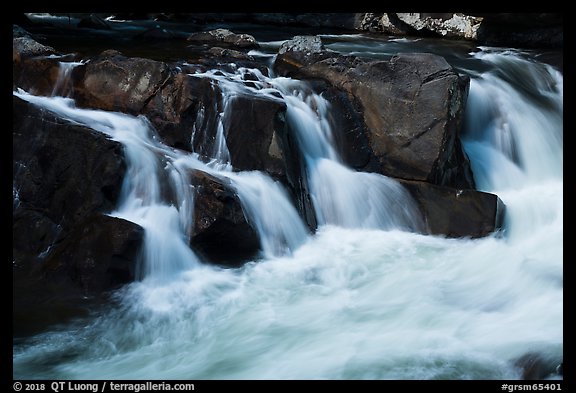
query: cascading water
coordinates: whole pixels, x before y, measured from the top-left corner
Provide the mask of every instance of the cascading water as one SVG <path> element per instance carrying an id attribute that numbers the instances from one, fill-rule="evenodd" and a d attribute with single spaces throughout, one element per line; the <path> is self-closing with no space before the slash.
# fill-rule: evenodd
<path id="1" fill-rule="evenodd" d="M 86 125 L 109 136 L 123 144 L 127 163 L 127 170 L 118 207 L 111 215 L 123 218 L 141 225 L 146 230 L 144 257 L 145 263 L 140 265 L 142 271 L 137 275 L 141 278 L 168 279 L 176 272 L 190 268 L 197 263 L 196 257 L 187 245 L 185 234 L 189 231 L 188 227 L 180 224 L 190 225 L 192 194 L 174 165 L 168 165 L 170 178 L 178 192 L 180 209 L 165 203 L 161 197 L 161 158 L 172 160 L 178 157 L 178 153 L 157 141 L 147 119 L 116 113 L 75 108 L 73 99 L 58 97 L 49 98 L 16 93 L 19 97 L 46 108 L 71 121 Z"/>
<path id="2" fill-rule="evenodd" d="M 470 104 L 466 119 L 464 139 L 467 146 L 467 153 L 475 157 L 483 153 L 476 153 L 475 149 L 492 149 L 497 157 L 472 160 L 479 187 L 489 191 L 500 190 L 507 187 L 517 188 L 527 184 L 550 179 L 563 179 L 563 139 L 562 130 L 563 96 L 562 75 L 550 66 L 524 59 L 514 52 L 502 54 L 481 51 L 476 54 L 477 58 L 498 67 L 495 71 L 488 72 L 472 79 L 469 100 Z M 507 161 L 518 169 L 495 171 L 493 165 L 506 165 L 503 161 Z M 493 162 L 500 159 L 498 163 Z"/>
<path id="3" fill-rule="evenodd" d="M 68 97 L 72 89 L 71 74 L 74 68 L 85 63 L 80 61 L 78 62 L 66 62 L 64 61 L 59 63 L 59 74 L 54 86 L 52 93 L 52 96 L 59 96 Z"/>
<path id="4" fill-rule="evenodd" d="M 403 189 L 390 179 L 374 174 L 356 173 L 342 165 L 332 145 L 327 118 L 329 103 L 295 80 L 259 76 L 253 87 L 236 84 L 242 73 L 196 74 L 216 80 L 227 94 L 259 94 L 286 102 L 288 121 L 300 147 L 320 229 L 311 237 L 280 185 L 259 172 L 232 172 L 220 148 L 206 164 L 195 154 L 185 154 L 159 143 L 146 119 L 121 114 L 74 108 L 70 99 L 15 95 L 107 134 L 124 144 L 128 166 L 121 202 L 113 214 L 135 222 L 147 229 L 143 280 L 131 284 L 116 293 L 118 305 L 82 321 L 32 337 L 14 347 L 13 377 L 19 379 L 517 379 L 522 375 L 514 360 L 528 353 L 537 353 L 550 364 L 562 362 L 563 336 L 562 76 L 551 68 L 507 52 L 477 54 L 475 60 L 491 62 L 495 70 L 473 75 L 467 109 L 464 142 L 480 189 L 498 194 L 508 206 L 505 235 L 476 239 L 449 239 L 416 233 L 419 223 L 411 214 Z M 258 231 L 263 249 L 262 260 L 237 269 L 222 269 L 200 263 L 187 244 L 192 222 L 194 191 L 185 177 L 189 170 L 198 169 L 230 179 L 251 222 Z M 538 76 L 520 89 L 510 70 L 519 68 Z M 171 204 L 162 199 L 161 176 L 178 196 Z"/>
<path id="5" fill-rule="evenodd" d="M 476 53 L 475 57 L 495 66 L 495 70 L 472 79 L 463 142 L 465 150 L 470 157 L 478 188 L 498 194 L 508 207 L 506 225 L 508 237 L 524 239 L 532 233 L 537 233 L 551 222 L 562 221 L 563 185 L 563 79 L 561 74 L 551 66 L 525 59 L 515 52 L 494 53 L 488 50 Z"/>
<path id="6" fill-rule="evenodd" d="M 406 190 L 394 180 L 382 175 L 356 172 L 344 166 L 336 150 L 328 118 L 330 107 L 329 102 L 321 96 L 305 89 L 302 82 L 284 78 L 278 78 L 270 83 L 282 90 L 288 107 L 287 117 L 294 130 L 306 164 L 310 189 L 317 218 L 319 225 L 334 225 L 352 228 L 373 228 L 384 229 L 399 228 L 409 230 L 419 230 L 423 228 L 417 208 Z"/>
<path id="7" fill-rule="evenodd" d="M 305 163 L 310 191 L 317 219 L 319 225 L 333 225 L 351 228 L 364 228 L 421 230 L 423 227 L 418 210 L 407 191 L 396 181 L 383 175 L 357 172 L 346 167 L 342 162 L 337 152 L 329 121 L 330 103 L 322 96 L 313 92 L 305 82 L 288 78 L 266 78 L 259 70 L 239 68 L 236 73 L 210 72 L 193 76 L 208 77 L 219 81 L 226 98 L 224 103 L 229 103 L 235 95 L 260 95 L 276 101 L 279 95 L 287 106 L 287 121 L 296 138 Z M 253 86 L 245 86 L 241 77 L 248 72 L 257 81 L 251 81 Z M 219 145 L 223 128 L 219 122 L 215 146 Z"/>

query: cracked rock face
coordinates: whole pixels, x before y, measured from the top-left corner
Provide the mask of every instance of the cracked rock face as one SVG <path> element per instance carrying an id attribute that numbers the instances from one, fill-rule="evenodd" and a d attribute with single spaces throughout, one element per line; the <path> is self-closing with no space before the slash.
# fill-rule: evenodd
<path id="1" fill-rule="evenodd" d="M 411 194 L 422 212 L 427 232 L 455 237 L 482 237 L 500 228 L 506 207 L 496 195 L 476 191 L 470 164 L 460 142 L 459 133 L 469 87 L 469 78 L 458 74 L 441 56 L 425 53 L 399 54 L 386 61 L 369 61 L 349 56 L 341 56 L 324 51 L 307 57 L 288 51 L 277 56 L 276 69 L 286 75 L 309 80 L 331 103 L 332 128 L 339 143 L 343 160 L 353 168 L 363 171 L 380 173 L 400 180 Z"/>
<path id="2" fill-rule="evenodd" d="M 356 165 L 355 169 L 371 171 L 398 178 L 430 182 L 434 184 L 463 188 L 474 188 L 474 181 L 468 160 L 462 148 L 458 135 L 469 88 L 469 78 L 460 75 L 440 56 L 425 53 L 417 54 L 398 54 L 388 61 L 368 61 L 350 56 L 346 57 L 324 52 L 308 58 L 288 52 L 277 55 L 278 70 L 288 75 L 300 78 L 317 78 L 325 80 L 334 87 L 347 93 L 350 111 L 347 117 L 357 124 L 359 119 L 365 126 L 359 131 L 364 137 L 347 141 L 348 151 L 369 152 L 369 160 L 355 158 L 353 153 L 344 152 L 343 156 L 349 163 L 366 162 L 360 166 Z"/>
<path id="3" fill-rule="evenodd" d="M 139 114 L 148 102 L 160 89 L 170 76 L 169 68 L 165 63 L 148 59 L 138 58 L 129 58 L 119 55 L 104 55 L 92 61 L 80 69 L 75 75 L 76 79 L 74 96 L 79 106 L 108 110 L 125 111 L 131 114 Z"/>

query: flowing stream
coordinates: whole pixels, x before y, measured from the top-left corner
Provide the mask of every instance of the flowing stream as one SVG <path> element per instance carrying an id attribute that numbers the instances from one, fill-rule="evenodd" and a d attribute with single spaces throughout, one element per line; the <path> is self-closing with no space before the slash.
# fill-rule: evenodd
<path id="1" fill-rule="evenodd" d="M 395 180 L 378 174 L 355 172 L 343 164 L 333 143 L 329 122 L 330 103 L 300 80 L 264 76 L 257 70 L 192 74 L 218 83 L 225 98 L 211 160 L 163 145 L 145 117 L 77 108 L 66 94 L 65 74 L 73 64 L 62 67 L 62 84 L 55 87 L 53 97 L 38 97 L 19 90 L 13 94 L 75 122 L 84 124 L 123 144 L 128 167 L 120 201 L 112 215 L 132 221 L 145 228 L 144 251 L 136 281 L 115 293 L 116 303 L 92 316 L 23 340 L 13 346 L 13 378 L 22 379 L 519 379 L 522 373 L 514 361 L 527 353 L 536 353 L 551 365 L 563 360 L 563 76 L 558 70 L 521 51 L 481 47 L 475 52 L 458 56 L 453 62 L 472 77 L 462 138 L 479 189 L 499 195 L 507 207 L 505 225 L 501 233 L 479 239 L 452 239 L 421 234 L 422 223 L 409 194 Z M 225 141 L 226 103 L 239 95 L 255 95 L 287 104 L 287 120 L 298 142 L 319 227 L 315 234 L 310 234 L 283 187 L 264 173 L 233 171 Z M 235 270 L 207 265 L 187 246 L 193 223 L 194 190 L 187 177 L 190 170 L 200 170 L 230 182 L 261 241 L 261 253 L 255 261 Z M 382 43 L 353 36 L 330 36 L 331 49 L 366 56 L 385 57 L 387 50 L 410 49 L 410 42 L 391 41 L 385 51 Z M 241 83 L 243 71 L 258 76 L 250 87 Z M 163 201 L 163 186 L 169 186 L 177 201 Z"/>

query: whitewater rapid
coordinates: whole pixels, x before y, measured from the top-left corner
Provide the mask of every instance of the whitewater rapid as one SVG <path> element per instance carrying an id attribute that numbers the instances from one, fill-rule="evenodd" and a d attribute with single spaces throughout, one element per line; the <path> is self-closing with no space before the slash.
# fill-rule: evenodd
<path id="1" fill-rule="evenodd" d="M 479 189 L 497 194 L 507 206 L 504 231 L 481 239 L 453 239 L 419 234 L 408 205 L 406 212 L 378 211 L 378 201 L 393 204 L 404 195 L 392 180 L 379 175 L 351 173 L 326 146 L 329 136 L 318 109 L 307 118 L 306 100 L 312 97 L 322 104 L 321 97 L 292 93 L 294 81 L 277 80 L 271 82 L 290 105 L 288 117 L 303 121 L 302 129 L 315 130 L 315 140 L 301 140 L 320 225 L 316 234 L 310 235 L 280 186 L 259 172 L 235 173 L 226 168 L 227 154 L 214 150 L 217 161 L 206 163 L 193 154 L 187 156 L 156 141 L 147 120 L 122 114 L 75 108 L 72 100 L 60 97 L 32 97 L 23 93 L 14 94 L 105 133 L 124 144 L 130 163 L 121 203 L 113 214 L 134 221 L 146 229 L 148 256 L 143 264 L 142 279 L 117 291 L 114 304 L 87 318 L 30 338 L 13 347 L 13 378 L 23 379 L 519 379 L 522 372 L 514 362 L 523 355 L 536 353 L 551 365 L 563 360 L 563 106 L 562 75 L 551 67 L 532 61 L 515 52 L 485 50 L 471 56 L 478 61 L 489 62 L 495 71 L 472 73 L 463 140 Z M 258 230 L 263 251 L 261 258 L 235 270 L 204 265 L 186 245 L 193 192 L 179 181 L 190 167 L 231 179 L 249 212 L 262 221 Z M 140 174 L 156 172 L 158 164 L 168 165 L 172 187 L 182 191 L 176 206 L 160 201 L 159 180 Z M 374 201 L 351 194 L 347 184 L 357 181 L 381 197 Z M 531 76 L 536 82 L 519 87 L 512 71 L 524 70 L 520 82 Z"/>

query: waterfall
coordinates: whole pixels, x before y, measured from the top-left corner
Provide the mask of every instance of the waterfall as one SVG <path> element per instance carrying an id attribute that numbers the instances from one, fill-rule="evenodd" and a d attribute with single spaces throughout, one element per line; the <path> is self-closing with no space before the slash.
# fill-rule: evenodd
<path id="1" fill-rule="evenodd" d="M 282 187 L 262 173 L 234 173 L 231 163 L 224 130 L 233 100 L 239 95 L 262 95 L 273 100 L 283 99 L 287 106 L 287 116 L 290 128 L 294 131 L 305 162 L 315 212 L 319 225 L 333 225 L 351 228 L 398 229 L 416 230 L 422 228 L 418 211 L 411 197 L 398 182 L 382 175 L 355 172 L 344 165 L 337 153 L 329 121 L 330 104 L 326 99 L 310 90 L 305 82 L 284 78 L 267 78 L 259 70 L 240 68 L 235 74 L 214 70 L 190 76 L 210 78 L 222 93 L 222 110 L 218 113 L 213 147 L 204 165 L 195 154 L 190 155 L 164 145 L 147 119 L 143 117 L 132 117 L 125 114 L 75 108 L 73 99 L 61 97 L 45 98 L 16 93 L 19 97 L 44 106 L 65 118 L 85 125 L 106 134 L 124 145 L 128 167 L 118 208 L 111 215 L 130 220 L 145 228 L 143 260 L 137 273 L 139 278 L 169 279 L 175 274 L 197 265 L 199 261 L 188 245 L 193 223 L 194 192 L 188 181 L 187 171 L 201 168 L 214 176 L 231 180 L 250 222 L 259 235 L 263 256 L 271 257 L 289 254 L 302 244 L 308 236 L 306 228 Z M 81 63 L 63 63 L 55 92 L 67 83 L 70 70 Z M 162 178 L 167 178 L 176 200 L 175 204 L 162 200 Z M 244 84 L 243 76 L 247 73 L 257 76 L 253 87 Z"/>
<path id="2" fill-rule="evenodd" d="M 472 159 L 475 175 L 479 180 L 479 187 L 489 191 L 501 190 L 510 187 L 516 187 L 549 179 L 561 179 L 563 175 L 563 137 L 562 133 L 563 95 L 563 79 L 561 74 L 550 66 L 524 59 L 515 53 L 494 53 L 481 51 L 475 56 L 483 61 L 500 66 L 496 71 L 487 72 L 478 77 L 472 78 L 465 121 L 464 139 L 468 153 L 474 157 L 478 157 L 485 152 L 483 159 Z M 507 170 L 495 170 L 497 166 L 506 166 Z"/>
<path id="3" fill-rule="evenodd" d="M 563 76 L 551 66 L 526 59 L 518 53 L 509 51 L 497 52 L 487 50 L 476 53 L 475 57 L 495 67 L 494 70 L 472 77 L 464 126 L 463 145 L 471 161 L 478 188 L 490 192 L 497 193 L 507 206 L 506 230 L 510 238 L 524 237 L 530 233 L 537 233 L 549 223 L 555 220 L 562 220 L 563 184 Z"/>
<path id="4" fill-rule="evenodd" d="M 72 91 L 72 87 L 71 74 L 74 68 L 85 63 L 81 61 L 77 62 L 64 62 L 60 61 L 59 64 L 59 69 L 58 76 L 56 81 L 52 92 L 52 96 L 58 96 L 69 97 Z"/>
<path id="5" fill-rule="evenodd" d="M 523 53 L 483 50 L 470 56 L 470 61 L 486 64 L 482 73 L 473 72 L 462 137 L 479 189 L 497 194 L 507 204 L 506 234 L 478 239 L 451 239 L 418 233 L 419 220 L 412 210 L 413 204 L 397 181 L 377 174 L 356 172 L 344 165 L 335 148 L 330 125 L 331 104 L 302 81 L 264 76 L 257 70 L 238 68 L 236 72 L 208 71 L 191 75 L 212 80 L 223 93 L 213 148 L 189 153 L 168 147 L 154 138 L 155 130 L 145 118 L 116 113 L 76 108 L 71 98 L 34 96 L 18 91 L 14 95 L 106 134 L 124 145 L 127 169 L 120 200 L 112 215 L 138 223 L 146 232 L 139 280 L 114 293 L 115 303 L 94 314 L 13 344 L 13 379 L 183 379 L 194 380 L 217 379 L 519 379 L 523 376 L 516 360 L 529 353 L 537 353 L 545 365 L 557 365 L 563 358 L 563 76 L 553 68 L 527 58 Z M 226 144 L 227 104 L 240 95 L 252 95 L 285 102 L 287 127 L 296 139 L 319 228 L 314 235 L 310 235 L 282 185 L 260 171 L 239 171 L 233 167 Z M 205 265 L 188 245 L 193 226 L 195 192 L 188 175 L 196 169 L 229 182 L 239 199 L 247 219 L 259 235 L 262 251 L 257 264 L 251 262 L 235 270 Z M 200 127 L 210 107 L 200 110 L 193 133 L 208 132 Z M 247 83 L 242 78 L 246 71 L 257 77 Z"/>
<path id="6" fill-rule="evenodd" d="M 270 258 L 289 254 L 303 244 L 307 237 L 307 230 L 302 220 L 291 203 L 285 190 L 276 182 L 258 172 L 240 172 L 227 174 L 234 184 L 244 208 L 256 230 L 259 236 L 264 256 Z"/>
<path id="7" fill-rule="evenodd" d="M 270 78 L 263 75 L 259 70 L 240 67 L 235 73 L 230 73 L 209 71 L 205 73 L 190 74 L 196 77 L 205 77 L 218 81 L 224 96 L 224 101 L 229 103 L 236 95 L 260 95 L 276 101 L 280 96 L 287 107 L 287 120 L 290 130 L 294 133 L 304 159 L 311 196 L 319 225 L 332 225 L 352 228 L 397 229 L 417 231 L 423 228 L 419 211 L 409 193 L 395 180 L 380 174 L 356 172 L 345 166 L 337 152 L 329 118 L 330 104 L 324 97 L 312 91 L 306 82 L 289 78 Z M 256 78 L 250 87 L 244 83 L 243 76 L 247 73 Z M 222 129 L 219 122 L 216 141 L 218 146 Z"/>
<path id="8" fill-rule="evenodd" d="M 345 166 L 337 152 L 329 120 L 331 108 L 330 103 L 320 95 L 309 91 L 302 82 L 284 78 L 276 78 L 272 83 L 282 91 L 288 107 L 287 116 L 292 129 L 296 132 L 297 140 L 304 156 L 313 204 L 319 225 L 333 225 L 351 228 L 397 229 L 417 231 L 423 228 L 419 212 L 410 194 L 395 180 L 380 174 L 356 172 Z"/>
<path id="9" fill-rule="evenodd" d="M 88 126 L 109 136 L 123 145 L 127 164 L 127 170 L 117 208 L 111 215 L 129 220 L 145 228 L 145 236 L 143 260 L 136 275 L 140 278 L 150 278 L 164 280 L 169 279 L 176 273 L 196 265 L 198 260 L 187 244 L 186 234 L 191 229 L 182 225 L 190 225 L 191 206 L 193 202 L 191 193 L 182 172 L 175 170 L 173 165 L 168 165 L 169 178 L 176 189 L 179 200 L 180 210 L 161 199 L 161 176 L 167 176 L 161 166 L 164 160 L 175 160 L 180 154 L 152 137 L 155 132 L 146 118 L 96 110 L 76 108 L 72 99 L 61 97 L 43 97 L 30 95 L 23 92 L 14 92 L 15 95 L 34 104 L 42 106 L 67 120 Z"/>

